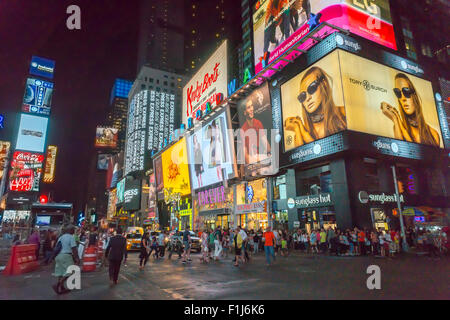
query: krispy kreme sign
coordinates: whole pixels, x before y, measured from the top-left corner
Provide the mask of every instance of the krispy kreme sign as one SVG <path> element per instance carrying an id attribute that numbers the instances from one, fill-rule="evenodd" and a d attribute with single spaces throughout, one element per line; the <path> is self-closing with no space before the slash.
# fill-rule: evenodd
<path id="1" fill-rule="evenodd" d="M 204 114 L 208 101 L 213 108 L 223 99 L 224 99 L 227 92 L 228 75 L 227 52 L 227 41 L 224 41 L 221 45 L 206 62 L 192 78 L 183 89 L 183 104 L 182 121 L 186 126 L 189 118 L 195 119 L 197 111 L 201 109 Z"/>

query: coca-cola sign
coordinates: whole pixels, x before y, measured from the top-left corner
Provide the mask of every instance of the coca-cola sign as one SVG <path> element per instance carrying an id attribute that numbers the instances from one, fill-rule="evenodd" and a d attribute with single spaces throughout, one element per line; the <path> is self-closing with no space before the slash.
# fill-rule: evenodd
<path id="1" fill-rule="evenodd" d="M 186 85 L 183 90 L 183 104 L 182 121 L 187 127 L 188 118 L 196 119 L 196 111 L 200 110 L 204 113 L 206 107 L 206 103 L 210 101 L 212 109 L 219 102 L 224 99 L 227 92 L 228 75 L 227 52 L 227 41 L 224 41 L 222 44 L 199 70 Z"/>
<path id="2" fill-rule="evenodd" d="M 34 191 L 39 191 L 39 183 L 42 172 L 44 158 L 43 154 L 32 153 L 28 152 L 16 151 L 13 155 L 11 163 L 11 167 L 9 179 L 9 189 L 12 191 L 21 191 L 25 192 Z"/>

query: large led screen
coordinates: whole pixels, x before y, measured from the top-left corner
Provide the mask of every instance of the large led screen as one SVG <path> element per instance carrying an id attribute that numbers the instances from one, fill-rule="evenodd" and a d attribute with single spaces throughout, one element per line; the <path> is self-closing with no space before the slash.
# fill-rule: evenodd
<path id="1" fill-rule="evenodd" d="M 226 112 L 223 112 L 213 119 L 205 123 L 200 127 L 196 128 L 192 134 L 188 137 L 189 163 L 192 180 L 193 189 L 201 188 L 233 178 L 235 174 L 235 162 L 232 145 L 230 143 L 229 131 L 228 130 L 229 126 Z"/>
<path id="2" fill-rule="evenodd" d="M 244 164 L 244 172 L 252 174 L 269 174 L 268 168 L 271 164 L 271 150 L 272 152 L 271 137 L 273 124 L 272 119 L 272 108 L 268 82 L 266 84 L 255 90 L 248 96 L 244 99 L 240 100 L 238 104 L 239 128 L 239 139 L 237 144 L 238 162 Z M 258 169 L 248 171 L 249 165 Z"/>
<path id="3" fill-rule="evenodd" d="M 106 148 L 115 148 L 117 147 L 118 139 L 118 129 L 114 128 L 106 127 L 97 127 L 96 130 L 96 134 L 95 147 Z"/>
<path id="4" fill-rule="evenodd" d="M 47 132 L 48 118 L 25 114 L 21 114 L 20 122 L 17 141 L 16 146 L 16 150 L 20 150 L 34 152 L 43 153 L 45 145 Z"/>
<path id="5" fill-rule="evenodd" d="M 5 164 L 10 148 L 10 142 L 4 141 L 0 141 L 0 182 L 2 178 L 3 177 Z"/>
<path id="6" fill-rule="evenodd" d="M 32 153 L 28 152 L 16 151 L 13 155 L 11 162 L 11 167 L 9 175 L 9 190 L 14 191 L 22 191 L 26 192 L 33 191 L 39 191 L 39 184 L 40 178 L 42 174 L 43 169 L 44 155 Z"/>
<path id="7" fill-rule="evenodd" d="M 124 201 L 123 209 L 128 210 L 139 210 L 140 208 L 141 192 L 141 180 L 132 180 L 131 178 L 127 178 L 125 182 Z"/>
<path id="8" fill-rule="evenodd" d="M 123 203 L 124 201 L 125 186 L 126 178 L 121 179 L 123 180 L 118 181 L 117 186 L 116 193 L 117 199 L 117 203 Z"/>
<path id="9" fill-rule="evenodd" d="M 443 147 L 432 87 L 430 82 L 344 51 L 336 50 L 285 83 L 281 87 L 284 142 L 286 152 L 292 149 L 347 129 L 400 140 Z"/>
<path id="10" fill-rule="evenodd" d="M 309 30 L 308 21 L 312 14 L 322 13 L 321 21 L 326 21 L 339 27 L 345 28 L 358 35 L 396 50 L 395 36 L 390 13 L 389 0 L 262 0 L 258 0 L 254 8 L 253 21 L 255 72 L 257 73 L 263 69 L 262 60 L 267 61 L 269 64 L 286 52 L 292 45 L 308 34 Z"/>
<path id="11" fill-rule="evenodd" d="M 24 95 L 22 109 L 23 112 L 34 113 L 42 115 L 49 115 L 51 107 L 53 91 L 53 83 L 45 81 L 39 79 L 29 78 L 27 80 L 25 93 Z"/>
<path id="12" fill-rule="evenodd" d="M 180 195 L 186 195 L 191 193 L 190 181 L 189 176 L 188 157 L 187 152 L 186 139 L 182 138 L 168 149 L 162 153 L 161 160 L 162 158 L 162 170 L 163 174 L 164 188 L 171 189 L 172 193 L 180 193 Z"/>
<path id="13" fill-rule="evenodd" d="M 97 169 L 100 170 L 108 170 L 109 159 L 113 156 L 110 154 L 98 154 L 97 165 Z"/>
<path id="14" fill-rule="evenodd" d="M 123 173 L 123 170 L 124 154 L 122 150 L 121 152 L 110 157 L 109 156 L 108 163 L 108 167 L 106 177 L 106 189 L 111 189 L 116 187 L 118 180 L 122 177 Z"/>
<path id="15" fill-rule="evenodd" d="M 159 192 L 163 190 L 164 186 L 163 172 L 162 165 L 162 161 L 161 157 L 159 157 L 154 159 L 154 165 L 155 179 L 157 192 Z"/>
<path id="16" fill-rule="evenodd" d="M 227 95 L 228 73 L 228 67 L 227 63 L 228 59 L 227 50 L 227 41 L 224 41 L 221 46 L 217 49 L 186 85 L 183 89 L 182 124 L 188 125 L 187 120 L 190 116 L 194 121 L 197 110 L 201 110 L 204 115 L 207 103 L 210 102 L 213 109 L 217 104 L 217 100 L 218 96 L 222 96 L 224 99 Z"/>

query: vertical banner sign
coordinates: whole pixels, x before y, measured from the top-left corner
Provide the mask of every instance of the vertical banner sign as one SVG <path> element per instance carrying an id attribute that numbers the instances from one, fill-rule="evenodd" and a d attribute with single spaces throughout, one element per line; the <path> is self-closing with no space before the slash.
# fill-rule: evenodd
<path id="1" fill-rule="evenodd" d="M 45 183 L 52 183 L 54 182 L 55 174 L 55 167 L 56 161 L 57 147 L 55 146 L 50 145 L 47 149 L 47 155 L 44 174 L 43 181 Z"/>
<path id="2" fill-rule="evenodd" d="M 6 171 L 5 169 L 6 159 L 8 155 L 10 147 L 10 142 L 4 141 L 0 141 L 0 181 L 1 181 Z"/>

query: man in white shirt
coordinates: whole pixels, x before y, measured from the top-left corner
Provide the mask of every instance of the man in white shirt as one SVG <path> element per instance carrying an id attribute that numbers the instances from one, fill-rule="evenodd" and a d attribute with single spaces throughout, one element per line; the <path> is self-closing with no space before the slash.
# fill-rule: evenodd
<path id="1" fill-rule="evenodd" d="M 158 246 L 158 253 L 160 257 L 163 257 L 165 252 L 164 253 L 165 245 L 164 247 L 165 234 L 164 232 L 160 232 L 157 238 Z"/>
<path id="2" fill-rule="evenodd" d="M 239 235 L 240 233 L 243 242 L 242 243 L 242 255 L 244 258 L 244 262 L 246 259 L 249 260 L 249 258 L 248 254 L 246 250 L 247 240 L 248 237 L 246 233 L 243 228 L 240 228 Z"/>

